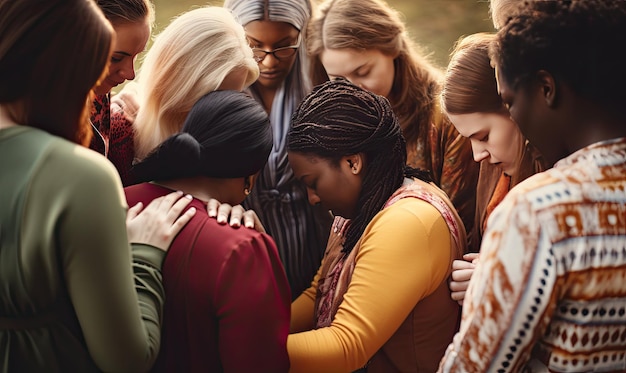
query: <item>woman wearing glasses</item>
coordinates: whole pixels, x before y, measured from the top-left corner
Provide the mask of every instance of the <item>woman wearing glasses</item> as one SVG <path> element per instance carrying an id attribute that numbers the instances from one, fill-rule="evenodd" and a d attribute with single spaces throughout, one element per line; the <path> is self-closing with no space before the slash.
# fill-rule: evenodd
<path id="1" fill-rule="evenodd" d="M 292 296 L 296 297 L 309 286 L 319 265 L 329 232 L 331 221 L 330 213 L 319 206 L 312 206 L 308 203 L 306 189 L 294 176 L 287 159 L 286 136 L 292 114 L 302 99 L 311 89 L 311 80 L 309 74 L 309 63 L 304 46 L 306 38 L 305 30 L 311 15 L 311 3 L 307 0 L 225 0 L 224 7 L 232 11 L 238 21 L 242 24 L 260 70 L 260 77 L 250 88 L 250 92 L 264 107 L 269 114 L 275 142 L 267 164 L 258 177 L 255 188 L 245 201 L 246 207 L 255 210 L 268 233 L 275 239 L 291 286 Z"/>

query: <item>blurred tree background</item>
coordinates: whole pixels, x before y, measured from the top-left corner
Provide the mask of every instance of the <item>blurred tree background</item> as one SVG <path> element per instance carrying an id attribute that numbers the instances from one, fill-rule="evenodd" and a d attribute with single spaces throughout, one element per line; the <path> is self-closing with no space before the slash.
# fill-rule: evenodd
<path id="1" fill-rule="evenodd" d="M 489 0 L 387 0 L 387 3 L 399 11 L 403 18 L 411 38 L 422 47 L 423 51 L 431 56 L 432 61 L 443 68 L 447 65 L 449 54 L 456 40 L 463 35 L 484 31 L 494 31 L 488 12 L 489 6 Z M 166 27 L 172 18 L 183 12 L 200 6 L 209 5 L 221 6 L 224 0 L 212 0 L 208 1 L 196 0 L 153 0 L 156 8 L 156 24 L 153 34 L 156 35 L 161 30 Z M 312 0 L 314 4 L 318 3 L 322 0 Z M 141 55 L 137 62 L 141 64 Z M 119 91 L 120 87 L 115 91 Z"/>

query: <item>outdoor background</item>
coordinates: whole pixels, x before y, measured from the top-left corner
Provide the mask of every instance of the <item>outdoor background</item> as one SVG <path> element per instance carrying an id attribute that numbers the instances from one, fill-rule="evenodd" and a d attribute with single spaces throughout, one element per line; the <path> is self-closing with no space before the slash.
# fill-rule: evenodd
<path id="1" fill-rule="evenodd" d="M 460 36 L 482 31 L 494 31 L 488 12 L 489 6 L 489 0 L 387 0 L 387 2 L 401 13 L 410 35 L 413 40 L 422 47 L 424 51 L 431 56 L 432 61 L 444 69 L 447 64 L 449 54 L 455 42 Z M 224 0 L 153 0 L 156 8 L 156 24 L 153 35 L 165 28 L 172 18 L 183 12 L 196 7 L 207 5 L 222 6 Z M 140 66 L 142 55 L 137 59 Z M 320 0 L 311 0 L 316 4 Z M 119 91 L 120 86 L 114 91 Z"/>

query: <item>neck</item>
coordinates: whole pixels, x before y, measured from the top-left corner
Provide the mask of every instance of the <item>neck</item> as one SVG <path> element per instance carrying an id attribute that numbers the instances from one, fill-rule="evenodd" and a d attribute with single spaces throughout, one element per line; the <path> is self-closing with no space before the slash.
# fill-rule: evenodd
<path id="1" fill-rule="evenodd" d="M 253 87 L 261 101 L 261 103 L 268 114 L 271 112 L 272 107 L 275 96 L 277 92 L 277 88 L 263 86 L 257 83 Z"/>
<path id="2" fill-rule="evenodd" d="M 190 178 L 161 181 L 156 181 L 152 183 L 169 189 L 181 191 L 186 194 L 190 194 L 195 198 L 207 202 L 211 199 L 215 199 L 223 203 L 227 203 L 234 205 L 241 203 L 243 199 L 243 178 L 231 179 L 223 179 L 203 177 Z"/>
<path id="3" fill-rule="evenodd" d="M 0 105 L 0 129 L 12 127 L 18 125 L 14 121 L 9 115 L 8 111 L 5 107 L 4 105 Z"/>

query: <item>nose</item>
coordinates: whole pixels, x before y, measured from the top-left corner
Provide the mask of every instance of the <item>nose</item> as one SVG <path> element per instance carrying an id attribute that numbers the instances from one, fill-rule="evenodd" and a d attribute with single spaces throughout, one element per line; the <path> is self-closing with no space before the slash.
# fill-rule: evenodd
<path id="1" fill-rule="evenodd" d="M 472 151 L 475 162 L 480 162 L 485 159 L 487 159 L 490 155 L 488 151 L 483 146 L 474 141 L 471 142 L 472 147 Z"/>
<path id="2" fill-rule="evenodd" d="M 125 79 L 128 80 L 133 80 L 135 77 L 134 60 L 131 60 L 129 63 L 124 66 L 123 67 L 120 72 L 120 76 Z"/>
<path id="3" fill-rule="evenodd" d="M 307 188 L 307 192 L 309 203 L 314 206 L 320 203 L 321 201 L 320 197 L 312 190 L 309 188 Z"/>
<path id="4" fill-rule="evenodd" d="M 269 68 L 272 68 L 278 65 L 280 62 L 272 53 L 268 53 L 260 63 Z"/>

